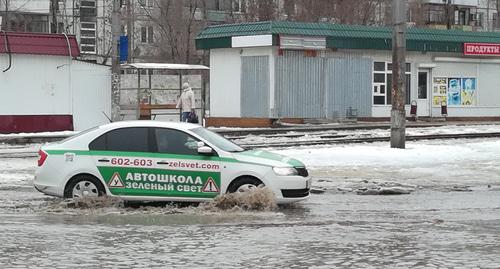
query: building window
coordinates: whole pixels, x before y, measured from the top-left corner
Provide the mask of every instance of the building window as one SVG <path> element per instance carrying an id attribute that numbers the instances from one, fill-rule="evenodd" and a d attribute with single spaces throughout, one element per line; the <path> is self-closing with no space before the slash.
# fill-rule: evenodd
<path id="1" fill-rule="evenodd" d="M 141 41 L 142 43 L 146 43 L 150 44 L 154 43 L 154 34 L 153 27 L 151 26 L 147 27 L 141 27 Z"/>
<path id="2" fill-rule="evenodd" d="M 96 0 L 81 0 L 79 9 L 81 18 L 80 23 L 80 48 L 83 53 L 93 54 L 97 53 L 96 44 L 96 15 L 97 17 Z"/>
<path id="3" fill-rule="evenodd" d="M 390 105 L 392 102 L 391 90 L 392 86 L 392 63 L 388 62 L 374 62 L 373 67 L 373 76 L 372 80 L 373 84 L 373 105 Z M 411 88 L 411 64 L 406 62 L 406 70 L 405 74 L 406 82 L 406 104 L 410 104 L 411 94 L 410 90 Z"/>
<path id="4" fill-rule="evenodd" d="M 244 0 L 234 0 L 232 3 L 232 8 L 233 12 L 242 12 L 242 13 L 246 12 L 246 1 Z"/>
<path id="5" fill-rule="evenodd" d="M 470 10 L 467 8 L 461 8 L 457 10 L 455 10 L 455 24 L 460 25 L 469 25 L 470 14 Z"/>
<path id="6" fill-rule="evenodd" d="M 80 32 L 80 47 L 82 52 L 85 53 L 96 53 L 96 23 L 90 22 L 83 22 L 79 25 L 81 25 Z"/>
<path id="7" fill-rule="evenodd" d="M 97 16 L 96 3 L 96 1 L 89 0 L 85 0 L 80 2 L 80 16 L 83 17 L 93 17 Z"/>

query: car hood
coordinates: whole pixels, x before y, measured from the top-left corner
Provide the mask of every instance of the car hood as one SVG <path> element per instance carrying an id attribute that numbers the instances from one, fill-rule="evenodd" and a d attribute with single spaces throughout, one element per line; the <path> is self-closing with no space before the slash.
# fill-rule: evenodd
<path id="1" fill-rule="evenodd" d="M 291 166 L 294 167 L 306 167 L 303 163 L 295 159 L 282 155 L 262 150 L 246 150 L 248 151 L 238 152 L 232 153 L 235 159 L 241 162 L 245 162 L 258 164 L 270 166 L 283 167 Z"/>

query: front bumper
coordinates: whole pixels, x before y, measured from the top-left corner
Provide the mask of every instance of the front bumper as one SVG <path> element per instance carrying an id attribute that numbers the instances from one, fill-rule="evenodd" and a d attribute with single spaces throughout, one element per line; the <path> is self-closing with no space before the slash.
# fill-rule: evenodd
<path id="1" fill-rule="evenodd" d="M 311 181 L 312 180 L 310 176 L 277 176 L 273 174 L 267 174 L 266 177 L 268 180 L 269 185 L 275 194 L 278 204 L 283 204 L 296 202 L 307 199 L 310 195 Z"/>
<path id="2" fill-rule="evenodd" d="M 281 193 L 284 199 L 285 198 L 304 198 L 309 196 L 310 192 L 310 188 L 305 188 L 303 189 L 281 189 Z"/>

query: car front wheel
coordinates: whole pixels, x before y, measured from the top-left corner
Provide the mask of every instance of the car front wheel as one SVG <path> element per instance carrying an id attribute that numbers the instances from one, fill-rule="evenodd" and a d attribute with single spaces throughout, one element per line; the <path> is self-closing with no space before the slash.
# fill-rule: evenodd
<path id="1" fill-rule="evenodd" d="M 247 192 L 255 189 L 256 188 L 264 186 L 264 184 L 258 179 L 251 177 L 242 177 L 232 182 L 228 188 L 227 192 L 230 193 L 243 192 Z"/>

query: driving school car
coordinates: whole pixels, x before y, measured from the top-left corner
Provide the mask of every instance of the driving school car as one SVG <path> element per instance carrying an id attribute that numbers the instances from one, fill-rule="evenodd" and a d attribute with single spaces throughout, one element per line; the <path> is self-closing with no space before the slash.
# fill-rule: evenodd
<path id="1" fill-rule="evenodd" d="M 126 121 L 112 123 L 87 130 L 60 142 L 52 143 L 42 147 L 39 152 L 38 168 L 35 175 L 34 185 L 37 190 L 46 194 L 66 198 L 108 196 L 120 197 L 126 200 L 181 201 L 198 202 L 210 200 L 220 194 L 244 191 L 259 186 L 268 186 L 274 193 L 278 203 L 288 203 L 306 199 L 309 195 L 311 180 L 303 163 L 297 160 L 262 150 L 246 150 L 213 132 L 194 124 L 152 121 Z"/>

